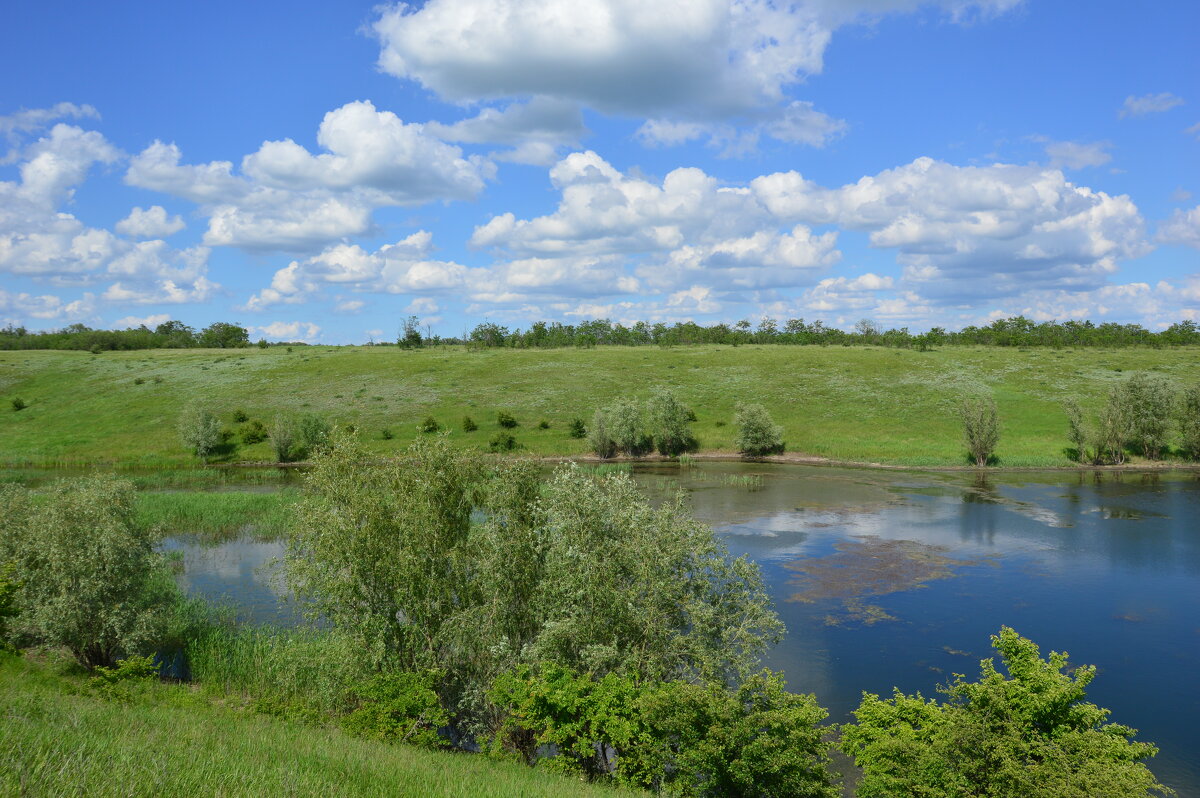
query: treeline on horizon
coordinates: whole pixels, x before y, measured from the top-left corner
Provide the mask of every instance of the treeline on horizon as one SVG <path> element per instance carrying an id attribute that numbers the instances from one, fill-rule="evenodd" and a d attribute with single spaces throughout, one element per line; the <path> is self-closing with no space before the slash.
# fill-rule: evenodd
<path id="1" fill-rule="evenodd" d="M 610 346 L 769 345 L 870 346 L 924 350 L 941 346 L 1047 347 L 1146 347 L 1159 348 L 1200 344 L 1200 323 L 1184 319 L 1156 333 L 1138 324 L 1100 323 L 1084 320 L 1036 322 L 1020 315 L 981 326 L 968 326 L 954 332 L 938 326 L 917 334 L 904 327 L 887 329 L 868 319 L 857 322 L 852 332 L 829 326 L 820 320 L 790 319 L 783 323 L 765 317 L 755 326 L 749 320 L 705 326 L 691 321 L 672 324 L 640 322 L 627 326 L 604 318 L 573 324 L 538 321 L 523 330 L 485 321 L 457 338 L 422 334 L 417 317 L 408 317 L 395 343 L 370 341 L 371 346 L 397 345 L 409 349 L 443 345 L 465 345 L 471 348 L 556 348 Z M 167 348 L 241 348 L 251 346 L 248 328 L 220 321 L 199 330 L 173 319 L 151 329 L 145 326 L 123 330 L 94 329 L 77 323 L 58 330 L 32 331 L 17 325 L 0 328 L 0 350 L 63 350 L 104 351 Z M 305 342 L 269 342 L 260 338 L 257 346 L 304 346 Z"/>

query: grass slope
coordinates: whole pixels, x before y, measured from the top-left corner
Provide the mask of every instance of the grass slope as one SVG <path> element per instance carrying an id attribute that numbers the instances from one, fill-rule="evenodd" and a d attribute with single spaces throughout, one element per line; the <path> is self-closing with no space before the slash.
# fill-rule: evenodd
<path id="1" fill-rule="evenodd" d="M 587 444 L 567 437 L 567 425 L 574 416 L 588 421 L 594 408 L 620 395 L 644 396 L 654 385 L 672 386 L 699 417 L 694 429 L 703 449 L 732 451 L 734 403 L 761 401 L 785 428 L 788 451 L 846 460 L 915 465 L 962 465 L 966 462 L 956 410 L 961 395 L 983 391 L 995 395 L 1004 428 L 998 453 L 1001 466 L 1069 466 L 1062 400 L 1075 395 L 1085 407 L 1097 408 L 1109 387 L 1138 370 L 1160 372 L 1182 383 L 1200 382 L 1200 352 L 1196 348 L 1088 350 L 949 348 L 927 352 L 866 347 L 710 346 L 673 348 L 601 348 L 586 350 L 467 350 L 455 347 L 408 352 L 390 347 L 217 350 L 166 350 L 104 353 L 31 351 L 0 354 L 0 464 L 113 463 L 155 466 L 186 464 L 192 460 L 178 442 L 175 425 L 180 409 L 193 398 L 208 401 L 231 430 L 237 408 L 268 424 L 277 412 L 310 412 L 357 426 L 373 452 L 398 453 L 415 435 L 418 422 L 431 414 L 465 445 L 484 447 L 497 430 L 496 411 L 508 410 L 521 422 L 514 432 L 524 451 L 545 455 L 583 454 Z M 224 461 L 266 461 L 272 458 L 268 442 L 224 453 Z M 480 430 L 466 434 L 460 427 L 463 415 L 472 415 Z M 11 398 L 22 397 L 30 406 L 14 413 Z M 547 431 L 535 428 L 542 418 L 551 423 Z"/>
<path id="2" fill-rule="evenodd" d="M 619 796 L 633 793 L 598 787 L 515 764 L 462 754 L 442 753 L 349 738 L 336 731 L 303 726 L 219 708 L 184 686 L 149 684 L 131 691 L 128 699 L 120 702 L 93 696 L 84 682 L 0 651 L 0 795 L 67 795 L 248 796 L 281 795 L 514 797 L 535 796 Z"/>

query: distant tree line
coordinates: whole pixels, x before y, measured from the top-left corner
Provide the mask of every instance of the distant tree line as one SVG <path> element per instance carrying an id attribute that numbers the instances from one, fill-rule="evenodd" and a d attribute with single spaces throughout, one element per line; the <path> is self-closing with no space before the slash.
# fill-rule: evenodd
<path id="1" fill-rule="evenodd" d="M 250 346 L 249 332 L 246 328 L 233 323 L 217 322 L 198 330 L 175 319 L 157 325 L 153 330 L 144 325 L 123 330 L 94 329 L 82 324 L 73 324 L 58 330 L 38 332 L 11 325 L 0 329 L 0 350 L 28 350 L 33 349 L 98 351 L 196 348 L 242 348 Z M 259 340 L 259 346 L 268 346 L 266 340 Z"/>
<path id="2" fill-rule="evenodd" d="M 538 321 L 523 331 L 488 322 L 478 325 L 460 339 L 442 339 L 442 343 L 459 343 L 478 348 L 537 348 L 615 346 L 680 346 L 706 344 L 738 345 L 757 344 L 806 345 L 866 345 L 925 350 L 932 347 L 975 345 L 1011 347 L 1116 347 L 1135 346 L 1160 347 L 1200 344 L 1200 324 L 1185 319 L 1156 334 L 1137 324 L 1095 323 L 1089 321 L 1035 322 L 1022 316 L 997 320 L 986 326 L 968 326 L 954 333 L 937 326 L 924 333 L 913 333 L 906 327 L 886 330 L 868 319 L 858 321 L 851 332 L 825 325 L 821 320 L 790 319 L 782 323 L 766 317 L 755 326 L 748 320 L 704 326 L 691 321 L 672 324 L 639 322 L 626 326 L 604 318 L 575 325 Z"/>

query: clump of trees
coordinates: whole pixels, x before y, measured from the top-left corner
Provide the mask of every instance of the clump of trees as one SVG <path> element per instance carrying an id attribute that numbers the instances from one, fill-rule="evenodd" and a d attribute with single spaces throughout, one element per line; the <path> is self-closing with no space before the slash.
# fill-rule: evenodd
<path id="1" fill-rule="evenodd" d="M 144 325 L 124 330 L 93 329 L 81 324 L 73 324 L 61 329 L 41 332 L 30 331 L 25 328 L 10 325 L 0 330 L 0 350 L 50 349 L 90 351 L 94 353 L 117 350 L 136 350 L 160 348 L 242 348 L 250 346 L 248 330 L 240 325 L 219 321 L 198 331 L 180 321 L 173 320 L 161 323 L 152 330 Z"/>
<path id="2" fill-rule="evenodd" d="M 856 722 L 842 727 L 840 746 L 864 772 L 855 794 L 861 798 L 944 797 L 971 795 L 1034 798 L 1061 798 L 1065 796 L 1112 798 L 1171 794 L 1141 761 L 1158 753 L 1153 744 L 1134 741 L 1135 729 L 1108 721 L 1109 711 L 1084 700 L 1086 689 L 1097 673 L 1093 665 L 1070 670 L 1066 653 L 1052 652 L 1048 660 L 1042 659 L 1037 645 L 1006 627 L 991 639 L 1008 675 L 998 670 L 992 659 L 982 661 L 979 681 L 968 683 L 962 675 L 940 690 L 947 698 L 942 702 L 896 691 L 889 700 L 867 693 L 855 713 Z"/>
<path id="3" fill-rule="evenodd" d="M 222 426 L 216 414 L 205 403 L 193 402 L 184 407 L 177 422 L 177 428 L 181 441 L 204 463 L 208 458 L 222 442 Z"/>
<path id="4" fill-rule="evenodd" d="M 1181 453 L 1195 459 L 1200 452 L 1200 388 L 1193 388 L 1181 393 L 1172 382 L 1162 376 L 1139 373 L 1111 389 L 1098 415 L 1089 420 L 1076 400 L 1071 399 L 1063 404 L 1077 461 L 1100 465 L 1124 463 L 1128 452 L 1139 454 L 1153 461 L 1165 457 L 1174 428 L 1179 427 Z"/>
<path id="5" fill-rule="evenodd" d="M 22 643 L 64 647 L 85 667 L 113 666 L 119 658 L 152 652 L 166 630 L 171 611 L 179 598 L 173 577 L 155 548 L 155 536 L 136 522 L 133 485 L 104 475 L 60 483 L 44 496 L 34 497 L 28 489 L 12 486 L 0 490 L 0 505 L 5 509 L 5 534 L 0 537 L 0 563 L 9 563 L 0 578 L 0 615 L 7 615 L 8 633 Z"/>
<path id="6" fill-rule="evenodd" d="M 659 387 L 644 403 L 628 397 L 618 398 L 608 405 L 597 409 L 586 432 L 592 451 L 599 457 L 608 458 L 618 455 L 633 457 L 642 456 L 656 450 L 664 456 L 675 456 L 698 448 L 698 444 L 689 427 L 696 416 L 668 389 Z"/>
<path id="7" fill-rule="evenodd" d="M 740 403 L 735 410 L 734 423 L 737 429 L 734 442 L 735 447 L 739 453 L 752 457 L 759 457 L 782 452 L 785 446 L 782 427 L 775 423 L 768 411 L 762 405 L 755 403 Z"/>
<path id="8" fill-rule="evenodd" d="M 280 412 L 275 418 L 268 431 L 277 462 L 282 463 L 300 461 L 323 448 L 328 442 L 331 432 L 331 427 L 328 421 L 314 414 L 294 415 Z"/>
<path id="9" fill-rule="evenodd" d="M 959 412 L 963 427 L 964 437 L 970 457 L 977 467 L 985 467 L 993 455 L 999 440 L 1001 429 L 995 400 L 990 397 L 971 397 L 963 400 Z"/>

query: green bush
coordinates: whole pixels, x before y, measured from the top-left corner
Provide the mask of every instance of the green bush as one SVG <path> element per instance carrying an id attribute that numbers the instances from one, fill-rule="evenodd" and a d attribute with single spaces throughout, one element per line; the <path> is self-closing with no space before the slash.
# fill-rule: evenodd
<path id="1" fill-rule="evenodd" d="M 24 399 L 20 397 L 14 397 L 11 401 L 11 406 L 14 412 L 18 412 L 26 408 L 28 405 Z"/>
<path id="2" fill-rule="evenodd" d="M 602 409 L 597 409 L 594 413 L 588 434 L 589 445 L 594 454 L 603 459 L 607 459 L 616 455 L 618 450 L 617 442 L 608 429 L 608 413 Z"/>
<path id="3" fill-rule="evenodd" d="M 10 512 L 4 558 L 12 561 L 21 577 L 15 602 L 21 613 L 16 617 L 15 632 L 32 642 L 65 647 L 85 667 L 111 666 L 117 659 L 152 650 L 165 630 L 171 608 L 180 598 L 173 577 L 155 547 L 158 541 L 153 533 L 136 522 L 133 484 L 104 476 L 77 479 L 60 485 L 36 502 L 13 493 L 3 498 Z"/>
<path id="4" fill-rule="evenodd" d="M 145 379 L 142 377 L 138 377 L 133 380 L 133 384 L 137 385 L 141 385 L 145 383 Z"/>
<path id="5" fill-rule="evenodd" d="M 1120 387 L 1121 399 L 1128 415 L 1129 444 L 1134 447 L 1146 458 L 1154 460 L 1160 459 L 1166 447 L 1175 410 L 1177 398 L 1175 388 L 1168 380 L 1160 376 L 1137 373 Z"/>
<path id="6" fill-rule="evenodd" d="M 648 432 L 653 441 L 653 446 L 661 455 L 672 457 L 697 448 L 697 443 L 689 428 L 690 421 L 694 416 L 690 409 L 681 403 L 669 389 L 659 387 L 655 390 L 647 401 L 645 415 L 648 422 Z"/>
<path id="7" fill-rule="evenodd" d="M 216 415 L 206 405 L 195 402 L 186 406 L 181 412 L 177 426 L 181 440 L 204 463 L 208 457 L 221 443 L 221 424 Z"/>
<path id="8" fill-rule="evenodd" d="M 982 467 L 987 465 L 994 452 L 1000 436 L 1000 425 L 995 401 L 990 397 L 964 398 L 959 410 L 964 433 L 964 438 L 970 457 L 977 467 Z"/>
<path id="9" fill-rule="evenodd" d="M 1185 390 L 1178 406 L 1178 420 L 1180 431 L 1180 448 L 1184 455 L 1193 460 L 1200 460 L 1200 385 L 1195 385 Z"/>
<path id="10" fill-rule="evenodd" d="M 298 450 L 296 454 L 297 459 L 302 459 L 322 450 L 328 445 L 331 432 L 331 426 L 328 421 L 319 416 L 312 414 L 303 414 L 296 423 L 296 443 Z"/>
<path id="11" fill-rule="evenodd" d="M 267 440 L 269 436 L 266 428 L 262 421 L 258 420 L 253 420 L 246 426 L 242 428 L 241 433 L 242 442 L 246 445 L 253 445 L 261 442 Z"/>
<path id="12" fill-rule="evenodd" d="M 248 415 L 243 409 L 236 409 L 231 416 L 234 423 L 244 423 L 250 419 Z"/>
<path id="13" fill-rule="evenodd" d="M 284 463 L 291 461 L 296 443 L 297 432 L 294 418 L 285 414 L 277 414 L 269 430 L 269 435 L 274 453 L 277 462 Z"/>
<path id="14" fill-rule="evenodd" d="M 14 618 L 18 613 L 17 601 L 16 596 L 19 584 L 16 574 L 16 566 L 13 561 L 0 562 L 0 650 L 4 649 L 7 645 L 10 633 L 10 619 Z M 0 502 L 6 498 L 5 494 L 0 494 Z M 0 555 L 4 555 L 1 550 Z"/>
<path id="15" fill-rule="evenodd" d="M 394 438 L 394 434 L 389 428 L 385 428 L 381 430 L 381 438 L 384 440 L 391 440 Z"/>
<path id="16" fill-rule="evenodd" d="M 377 675 L 351 690 L 358 704 L 342 721 L 342 728 L 354 736 L 430 748 L 448 747 L 450 742 L 439 734 L 439 729 L 449 725 L 449 716 L 442 707 L 435 686 L 439 675 L 435 672 L 418 673 L 394 672 Z"/>
<path id="17" fill-rule="evenodd" d="M 587 437 L 587 431 L 583 420 L 575 417 L 570 423 L 568 429 L 568 434 L 571 439 L 581 439 Z"/>
<path id="18" fill-rule="evenodd" d="M 1001 658 L 1008 677 L 996 669 L 993 659 L 982 661 L 979 682 L 967 682 L 961 674 L 940 691 L 948 698 L 944 703 L 896 691 L 889 699 L 866 693 L 854 714 L 857 722 L 842 727 L 841 747 L 864 772 L 855 794 L 861 798 L 892 798 L 896 796 L 1021 796 L 1025 798 L 1060 798 L 1067 795 L 1094 798 L 1128 798 L 1168 793 L 1141 761 L 1158 753 L 1152 744 L 1132 741 L 1136 730 L 1107 721 L 1109 711 L 1084 701 L 1086 688 L 1097 674 L 1093 665 L 1070 669 L 1066 655 L 1054 652 L 1044 661 L 1036 645 L 1005 626 L 991 641 Z"/>
<path id="19" fill-rule="evenodd" d="M 541 430 L 545 430 L 550 428 L 550 422 L 545 419 L 541 419 L 537 425 L 537 429 Z"/>
<path id="20" fill-rule="evenodd" d="M 472 432 L 478 430 L 478 425 L 469 415 L 465 415 L 462 420 L 461 426 L 464 432 Z"/>
<path id="21" fill-rule="evenodd" d="M 506 429 L 511 429 L 517 427 L 518 423 L 514 417 L 508 411 L 499 411 L 497 414 L 497 422 L 500 427 Z"/>
<path id="22" fill-rule="evenodd" d="M 784 451 L 783 428 L 775 423 L 767 410 L 760 404 L 748 403 L 736 405 L 734 423 L 737 428 L 734 444 L 738 452 L 744 455 L 756 457 Z"/>
<path id="23" fill-rule="evenodd" d="M 494 452 L 508 452 L 513 450 L 518 446 L 515 438 L 511 433 L 504 431 L 500 431 L 495 434 L 489 442 L 489 451 Z"/>
<path id="24" fill-rule="evenodd" d="M 418 426 L 418 431 L 426 434 L 439 432 L 441 429 L 441 425 L 431 416 L 427 416 Z"/>

